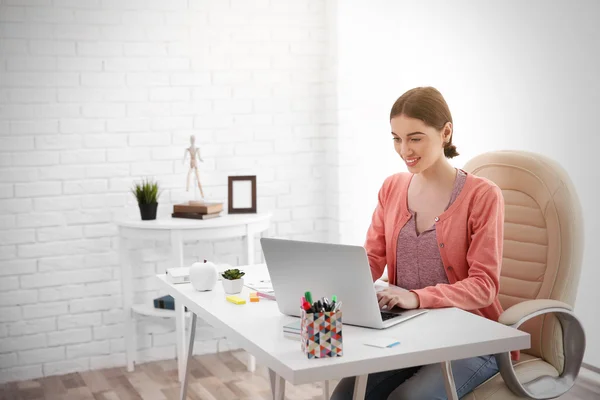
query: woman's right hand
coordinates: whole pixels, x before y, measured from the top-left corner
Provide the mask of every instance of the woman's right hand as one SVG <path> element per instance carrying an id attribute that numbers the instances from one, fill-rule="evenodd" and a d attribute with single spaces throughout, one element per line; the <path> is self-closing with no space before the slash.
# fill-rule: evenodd
<path id="1" fill-rule="evenodd" d="M 419 297 L 414 293 L 398 287 L 389 287 L 376 293 L 377 294 L 380 310 L 385 307 L 389 310 L 396 306 L 405 309 L 414 309 L 419 307 Z"/>

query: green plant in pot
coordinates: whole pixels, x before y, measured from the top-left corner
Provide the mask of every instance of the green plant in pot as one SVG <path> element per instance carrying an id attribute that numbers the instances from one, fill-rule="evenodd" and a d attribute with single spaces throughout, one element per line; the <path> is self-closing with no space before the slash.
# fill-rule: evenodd
<path id="1" fill-rule="evenodd" d="M 140 209 L 141 219 L 144 220 L 155 220 L 156 218 L 158 203 L 158 198 L 160 195 L 160 190 L 158 182 L 148 179 L 146 179 L 139 183 L 135 183 L 131 190 L 137 201 Z"/>
<path id="2" fill-rule="evenodd" d="M 227 294 L 232 294 L 239 293 L 242 291 L 244 283 L 243 276 L 246 274 L 238 269 L 227 269 L 221 274 L 223 279 L 222 280 L 224 289 Z"/>

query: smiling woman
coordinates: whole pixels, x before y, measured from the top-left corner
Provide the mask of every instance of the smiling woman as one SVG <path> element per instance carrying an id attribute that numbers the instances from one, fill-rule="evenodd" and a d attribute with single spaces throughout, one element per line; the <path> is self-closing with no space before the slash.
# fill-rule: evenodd
<path id="1" fill-rule="evenodd" d="M 452 158 L 459 155 L 455 147 L 452 143 L 453 129 L 453 121 L 448 105 L 439 91 L 431 87 L 412 89 L 403 94 L 394 104 L 390 113 L 390 120 L 395 149 L 405 162 L 411 172 L 422 172 L 438 160 L 442 150 L 446 158 Z M 427 159 L 421 159 L 426 155 Z M 420 168 L 416 169 L 418 163 Z"/>
<path id="2" fill-rule="evenodd" d="M 406 290 L 385 289 L 377 293 L 380 307 L 390 309 L 397 306 L 405 309 L 457 307 L 496 321 L 503 310 L 498 299 L 500 267 L 502 257 L 504 205 L 501 191 L 493 182 L 453 167 L 447 160 L 459 154 L 452 143 L 453 123 L 449 108 L 440 92 L 432 87 L 410 89 L 394 103 L 390 113 L 391 131 L 395 149 L 410 171 L 387 177 L 381 189 L 364 246 L 367 253 L 374 281 L 380 277 L 387 266 L 389 284 Z M 366 399 L 446 398 L 441 367 L 436 365 L 386 371 L 369 375 L 367 382 Z M 452 368 L 459 397 L 462 397 L 499 371 L 493 354 L 453 361 Z M 355 378 L 341 379 L 331 399 L 340 400 L 352 398 Z"/>

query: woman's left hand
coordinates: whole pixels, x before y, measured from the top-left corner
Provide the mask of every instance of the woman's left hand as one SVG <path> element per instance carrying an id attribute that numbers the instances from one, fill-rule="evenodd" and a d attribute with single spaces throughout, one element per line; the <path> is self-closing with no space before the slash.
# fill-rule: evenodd
<path id="1" fill-rule="evenodd" d="M 379 303 L 380 310 L 386 305 L 388 310 L 396 306 L 405 309 L 415 309 L 419 307 L 419 300 L 418 296 L 414 293 L 409 291 L 403 290 L 398 290 L 394 288 L 387 288 L 383 290 L 376 293 Z"/>

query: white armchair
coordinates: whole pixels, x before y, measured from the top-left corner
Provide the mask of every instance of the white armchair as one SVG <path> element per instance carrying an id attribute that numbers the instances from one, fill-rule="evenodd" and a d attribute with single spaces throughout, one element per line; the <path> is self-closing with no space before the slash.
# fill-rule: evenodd
<path id="1" fill-rule="evenodd" d="M 522 351 L 519 362 L 511 361 L 509 353 L 495 355 L 501 372 L 486 381 L 464 398 L 470 400 L 500 400 L 525 398 L 548 399 L 559 397 L 573 387 L 581 366 L 585 349 L 585 334 L 581 324 L 572 311 L 581 270 L 583 247 L 583 224 L 579 200 L 570 179 L 562 167 L 548 158 L 534 153 L 519 151 L 499 151 L 482 154 L 469 161 L 464 168 L 467 172 L 490 179 L 502 189 L 505 202 L 505 223 L 504 248 L 499 297 L 505 310 L 498 322 L 524 330 L 531 334 L 531 348 Z"/>

